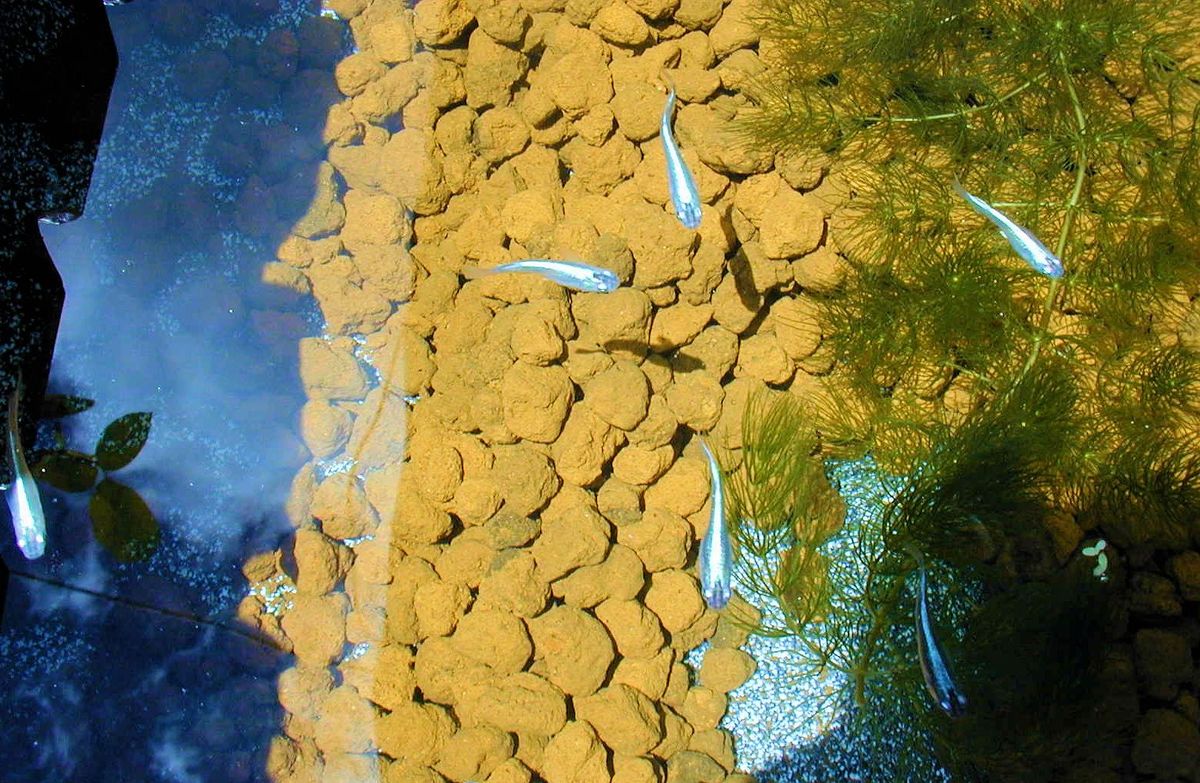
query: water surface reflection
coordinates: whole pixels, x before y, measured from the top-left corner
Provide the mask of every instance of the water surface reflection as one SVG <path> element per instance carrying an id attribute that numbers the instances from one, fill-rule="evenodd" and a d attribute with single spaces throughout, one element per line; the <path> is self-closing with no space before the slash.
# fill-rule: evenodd
<path id="1" fill-rule="evenodd" d="M 122 61 L 84 217 L 42 230 L 66 286 L 67 298 L 51 378 L 51 390 L 96 399 L 95 408 L 65 420 L 69 444 L 89 454 L 106 423 L 135 409 L 153 412 L 152 434 L 136 460 L 115 477 L 143 495 L 162 525 L 162 542 L 148 562 L 121 565 L 97 544 L 86 509 L 87 498 L 43 487 L 50 525 L 46 558 L 27 564 L 6 536 L 0 555 L 26 577 L 14 576 L 0 640 L 0 683 L 6 732 L 5 780 L 98 780 L 244 781 L 265 779 L 266 746 L 280 726 L 273 679 L 281 664 L 279 651 L 227 630 L 247 586 L 240 567 L 252 553 L 274 548 L 292 530 L 284 506 L 290 482 L 307 454 L 295 430 L 301 395 L 296 364 L 296 340 L 319 331 L 319 317 L 302 292 L 261 282 L 263 265 L 312 201 L 325 114 L 335 98 L 331 68 L 342 52 L 345 29 L 303 0 L 240 2 L 157 0 L 109 10 Z"/>

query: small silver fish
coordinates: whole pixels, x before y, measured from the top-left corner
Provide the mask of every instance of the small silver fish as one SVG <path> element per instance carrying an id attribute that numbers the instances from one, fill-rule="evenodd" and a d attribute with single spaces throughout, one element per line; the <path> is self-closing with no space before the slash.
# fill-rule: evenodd
<path id="1" fill-rule="evenodd" d="M 614 290 L 619 287 L 620 281 L 616 274 L 610 270 L 579 262 L 539 259 L 524 259 L 487 268 L 468 268 L 463 270 L 463 275 L 469 279 L 475 279 L 501 273 L 535 273 L 567 288 L 580 291 L 606 293 Z"/>
<path id="2" fill-rule="evenodd" d="M 9 508 L 17 544 L 26 558 L 31 560 L 39 558 L 45 553 L 46 523 L 37 485 L 26 462 L 20 440 L 18 409 L 20 382 L 18 375 L 18 382 L 10 394 L 8 405 L 8 455 L 13 474 L 13 482 L 5 489 L 5 497 Z"/>
<path id="3" fill-rule="evenodd" d="M 956 684 L 948 664 L 947 658 L 934 633 L 928 605 L 926 571 L 923 555 L 913 547 L 909 551 L 917 558 L 920 575 L 920 584 L 915 609 L 915 618 L 918 654 L 924 680 L 928 691 L 940 709 L 948 715 L 956 718 L 965 715 L 967 708 L 967 700 Z"/>
<path id="4" fill-rule="evenodd" d="M 668 182 L 671 199 L 678 219 L 688 229 L 697 229 L 701 222 L 701 210 L 702 204 L 695 181 L 682 156 L 673 136 L 672 121 L 676 99 L 675 87 L 671 83 L 660 125 L 660 134 L 665 154 Z"/>
<path id="5" fill-rule="evenodd" d="M 726 606 L 731 597 L 733 553 L 725 518 L 723 485 L 720 467 L 706 442 L 702 438 L 700 442 L 708 462 L 711 487 L 711 507 L 709 525 L 700 546 L 698 562 L 703 596 L 711 608 L 719 610 Z"/>
<path id="6" fill-rule="evenodd" d="M 1060 278 L 1064 272 L 1061 260 L 1052 252 L 1029 230 L 1017 224 L 1004 214 L 964 189 L 960 181 L 956 177 L 953 184 L 955 191 L 967 201 L 974 210 L 994 223 L 1017 254 L 1025 260 L 1035 271 L 1052 278 Z"/>

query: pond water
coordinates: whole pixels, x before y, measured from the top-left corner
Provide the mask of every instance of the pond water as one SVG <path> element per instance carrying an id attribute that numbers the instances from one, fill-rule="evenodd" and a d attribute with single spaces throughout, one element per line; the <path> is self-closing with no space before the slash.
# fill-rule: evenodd
<path id="1" fill-rule="evenodd" d="M 330 90 L 293 88 L 288 104 L 281 95 L 290 84 L 322 74 L 332 90 L 332 66 L 347 46 L 345 25 L 295 1 L 272 10 L 149 2 L 109 10 L 121 61 L 84 216 L 41 229 L 68 291 L 50 377 L 50 391 L 93 399 L 95 407 L 61 421 L 69 447 L 91 454 L 107 423 L 135 410 L 152 413 L 151 434 L 134 462 L 111 476 L 142 495 L 162 529 L 157 551 L 145 562 L 117 563 L 97 541 L 88 512 L 88 493 L 65 493 L 42 483 L 49 538 L 46 557 L 28 563 L 5 536 L 3 554 L 13 573 L 0 643 L 0 683 L 8 731 L 5 780 L 264 780 L 267 743 L 282 720 L 273 680 L 284 663 L 280 652 L 247 636 L 233 614 L 248 590 L 242 567 L 249 555 L 277 547 L 291 530 L 284 508 L 293 476 L 308 456 L 296 427 L 303 398 L 295 342 L 322 329 L 320 315 L 311 299 L 261 282 L 262 268 L 285 233 L 307 208 Z M 270 35 L 292 45 L 304 34 L 303 77 L 286 74 L 264 83 L 258 71 L 213 79 L 212 70 L 243 68 L 226 56 L 241 46 L 250 58 L 270 50 Z M 275 187 L 273 209 L 247 209 L 243 194 L 251 177 Z M 52 445 L 48 421 L 41 429 L 41 444 Z"/>
<path id="2" fill-rule="evenodd" d="M 713 439 L 725 459 L 740 447 L 740 418 L 754 392 L 805 396 L 834 363 L 802 291 L 828 292 L 846 272 L 830 237 L 828 168 L 722 143 L 717 129 L 747 103 L 741 88 L 762 62 L 742 3 L 707 0 L 616 2 L 397 0 L 141 0 L 108 8 L 121 61 L 83 215 L 40 227 L 67 290 L 48 391 L 95 401 L 86 411 L 40 423 L 31 454 L 64 449 L 99 456 L 113 421 L 136 411 L 151 416 L 144 448 L 105 478 L 137 493 L 153 516 L 152 554 L 121 558 L 112 542 L 145 521 L 127 504 L 106 531 L 91 491 L 66 492 L 41 481 L 48 536 L 46 556 L 28 562 L 6 534 L 0 545 L 12 576 L 0 634 L 0 714 L 7 727 L 5 781 L 484 781 L 503 783 L 888 780 L 902 767 L 925 781 L 948 780 L 930 741 L 901 708 L 925 693 L 914 678 L 862 707 L 879 715 L 869 742 L 853 730 L 845 674 L 795 679 L 789 657 L 805 647 L 796 639 L 750 639 L 704 597 L 696 569 L 713 506 L 699 435 Z M 887 501 L 874 471 L 843 465 L 837 485 L 851 507 L 833 559 Z M 603 268 L 603 277 L 581 278 L 479 270 L 533 258 L 569 260 Z M 678 91 L 678 113 L 663 116 L 667 90 Z M 885 632 L 915 648 L 911 626 Z M 938 626 L 956 629 L 963 616 L 944 612 Z"/>

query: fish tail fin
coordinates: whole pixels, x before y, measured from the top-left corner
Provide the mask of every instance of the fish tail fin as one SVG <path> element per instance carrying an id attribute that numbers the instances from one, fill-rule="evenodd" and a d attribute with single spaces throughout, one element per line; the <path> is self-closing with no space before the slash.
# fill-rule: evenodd
<path id="1" fill-rule="evenodd" d="M 965 198 L 969 198 L 969 193 L 963 185 L 956 171 L 953 177 L 952 186 L 956 193 Z"/>
<path id="2" fill-rule="evenodd" d="M 665 63 L 659 72 L 659 77 L 665 85 L 670 93 L 674 93 L 676 90 L 675 84 L 667 69 Z"/>
<path id="3" fill-rule="evenodd" d="M 466 267 L 461 270 L 463 277 L 469 280 L 481 279 L 492 275 L 496 273 L 495 268 Z"/>

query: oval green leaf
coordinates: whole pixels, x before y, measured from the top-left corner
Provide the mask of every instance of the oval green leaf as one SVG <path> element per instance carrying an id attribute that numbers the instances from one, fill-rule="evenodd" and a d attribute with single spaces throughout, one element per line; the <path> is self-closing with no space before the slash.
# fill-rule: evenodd
<path id="1" fill-rule="evenodd" d="M 133 562 L 148 559 L 157 548 L 160 538 L 160 528 L 153 514 L 141 496 L 134 489 L 107 478 L 100 482 L 89 504 L 89 512 L 92 519 L 94 533 L 97 539 L 113 557 L 122 562 Z"/>
<path id="2" fill-rule="evenodd" d="M 96 448 L 96 458 L 101 468 L 107 471 L 117 470 L 129 464 L 137 455 L 144 445 L 149 434 L 152 414 L 148 412 L 138 412 L 125 415 L 113 421 L 105 429 Z"/>
<path id="3" fill-rule="evenodd" d="M 46 419 L 59 418 L 79 413 L 88 409 L 94 405 L 94 401 L 86 398 L 68 395 L 51 394 L 44 397 L 40 408 L 39 418 Z"/>
<path id="4" fill-rule="evenodd" d="M 34 477 L 66 492 L 81 492 L 91 488 L 95 484 L 98 470 L 91 458 L 86 455 L 68 451 L 56 451 L 44 454 L 31 468 Z"/>

